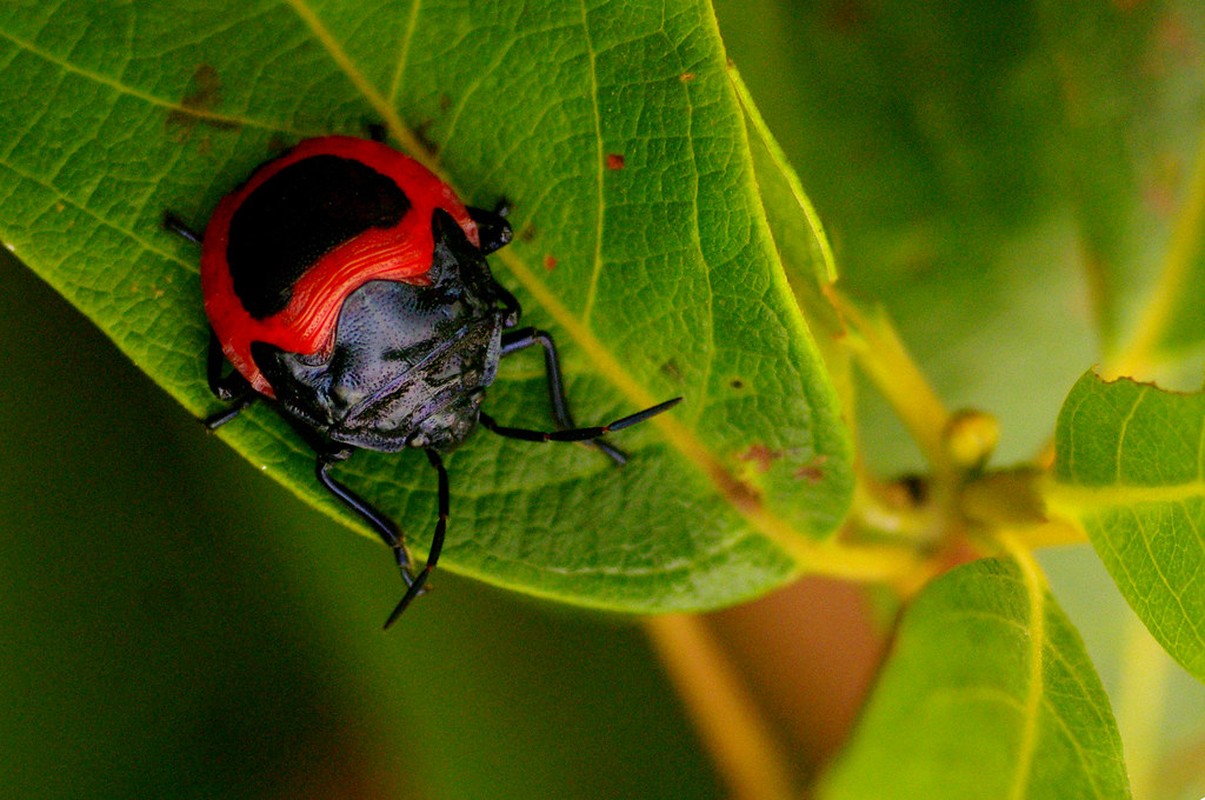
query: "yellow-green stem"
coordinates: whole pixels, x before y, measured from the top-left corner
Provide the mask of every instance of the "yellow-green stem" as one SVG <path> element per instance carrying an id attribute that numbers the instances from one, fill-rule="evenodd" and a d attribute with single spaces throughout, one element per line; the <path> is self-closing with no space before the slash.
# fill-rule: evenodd
<path id="1" fill-rule="evenodd" d="M 1121 665 L 1121 677 L 1117 707 L 1117 722 L 1122 737 L 1133 797 L 1137 800 L 1153 800 L 1159 781 L 1158 761 L 1160 728 L 1165 704 L 1165 696 L 1170 670 L 1170 659 L 1140 621 L 1131 615 L 1125 631 L 1126 638 Z"/>
<path id="2" fill-rule="evenodd" d="M 741 800 L 779 800 L 799 796 L 793 786 L 789 762 L 738 675 L 701 617 L 688 615 L 667 615 L 647 618 L 643 626 L 694 722 L 695 727 L 712 757 L 729 789 L 729 796 Z"/>
<path id="3" fill-rule="evenodd" d="M 940 479 L 953 471 L 945 448 L 944 435 L 951 416 L 888 321 L 881 316 L 871 317 L 831 285 L 824 290 L 850 328 L 848 343 L 859 365 L 892 407 L 934 469 L 935 477 Z"/>

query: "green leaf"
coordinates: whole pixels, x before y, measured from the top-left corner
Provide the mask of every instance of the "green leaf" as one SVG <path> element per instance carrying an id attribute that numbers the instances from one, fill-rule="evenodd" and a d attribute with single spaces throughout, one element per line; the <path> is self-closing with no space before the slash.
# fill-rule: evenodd
<path id="1" fill-rule="evenodd" d="M 904 615 L 894 647 L 850 746 L 826 780 L 824 798 L 1004 798 L 1036 800 L 1089 797 L 1113 800 L 1130 796 L 1119 736 L 1104 691 L 1076 631 L 1042 583 L 1036 568 L 1025 569 L 1010 561 L 984 560 L 956 568 L 927 587 Z"/>
<path id="2" fill-rule="evenodd" d="M 493 261 L 496 275 L 525 302 L 525 322 L 551 330 L 561 344 L 575 415 L 583 424 L 613 419 L 647 403 L 682 394 L 686 401 L 669 416 L 614 437 L 634 458 L 621 472 L 586 447 L 529 445 L 479 434 L 448 459 L 453 495 L 452 519 L 441 565 L 522 591 L 600 607 L 649 611 L 723 605 L 764 591 L 811 567 L 812 543 L 829 535 L 846 513 L 852 488 L 850 444 L 830 385 L 779 267 L 757 194 L 743 122 L 711 11 L 705 3 L 584 4 L 574 7 L 506 2 L 461 6 L 343 2 L 150 2 L 114 7 L 70 0 L 49 4 L 7 4 L 0 13 L 0 97 L 7 114 L 0 136 L 0 239 L 95 323 L 195 416 L 217 409 L 204 384 L 202 357 L 208 337 L 197 284 L 196 249 L 159 229 L 162 212 L 170 208 L 200 227 L 217 201 L 260 161 L 304 136 L 361 132 L 366 122 L 384 120 L 394 138 L 442 171 L 469 203 L 488 206 L 504 195 L 512 204 L 517 240 Z M 417 455 L 362 453 L 339 469 L 340 477 L 400 521 L 421 556 L 434 523 L 434 475 Z M 267 407 L 255 407 L 218 435 L 300 496 L 350 524 L 359 524 L 315 487 L 308 448 Z M 506 360 L 486 406 L 501 421 L 540 428 L 549 424 L 541 362 L 533 353 Z"/>
<path id="3" fill-rule="evenodd" d="M 735 67 L 729 67 L 729 74 L 745 115 L 753 162 L 762 199 L 785 270 L 802 285 L 804 276 L 810 276 L 812 283 L 825 284 L 835 282 L 838 277 L 834 254 L 818 214 L 803 188 L 799 178 L 760 112 Z"/>
<path id="4" fill-rule="evenodd" d="M 984 4 L 975 0 L 800 3 L 791 0 L 715 0 L 728 49 L 824 221 L 849 294 L 884 303 L 908 347 L 951 408 L 989 408 L 1002 424 L 1001 460 L 1026 460 L 1045 443 L 1067 389 L 1085 369 L 1128 343 L 1158 287 L 1169 286 L 1152 355 L 1168 360 L 1179 381 L 1198 381 L 1205 338 L 1200 224 L 1190 224 L 1199 165 L 1205 83 L 1205 5 L 1182 1 Z M 868 407 L 859 412 L 867 463 L 884 473 L 917 468 L 922 463 L 886 407 Z"/>
<path id="5" fill-rule="evenodd" d="M 1061 113 L 1051 143 L 1058 157 L 1057 172 L 1073 206 L 1082 239 L 1084 269 L 1092 291 L 1100 334 L 1108 356 L 1134 339 L 1145 340 L 1143 350 L 1199 356 L 1205 343 L 1205 312 L 1196 289 L 1205 283 L 1205 254 L 1200 246 L 1205 229 L 1205 144 L 1199 110 L 1205 99 L 1205 75 L 1196 51 L 1205 40 L 1205 8 L 1196 3 L 1167 1 L 1137 4 L 1092 4 L 1036 3 L 1037 21 L 1044 36 L 1060 91 Z"/>
<path id="6" fill-rule="evenodd" d="M 799 178 L 763 117 L 735 67 L 729 67 L 729 74 L 744 114 L 753 166 L 763 206 L 783 270 L 814 334 L 820 338 L 821 351 L 842 329 L 831 304 L 821 294 L 821 288 L 836 281 L 838 274 L 835 257 L 819 216 L 803 188 Z M 832 360 L 825 351 L 831 370 Z"/>
<path id="7" fill-rule="evenodd" d="M 1200 579 L 1205 570 L 1205 392 L 1182 394 L 1163 391 L 1154 386 L 1125 379 L 1107 382 L 1089 372 L 1073 387 L 1060 414 L 1056 431 L 1056 458 L 1048 502 L 1051 512 L 1072 519 L 1083 527 L 1123 595 L 1160 644 L 1191 673 L 1205 682 L 1205 588 Z"/>
<path id="8" fill-rule="evenodd" d="M 841 340 L 846 333 L 844 323 L 822 290 L 837 280 L 838 272 L 834 254 L 820 218 L 794 170 L 735 67 L 729 66 L 729 75 L 743 111 L 755 176 L 763 207 L 783 272 L 814 337 L 829 374 L 847 410 L 846 420 L 853 420 L 854 400 L 852 366 L 849 347 Z"/>

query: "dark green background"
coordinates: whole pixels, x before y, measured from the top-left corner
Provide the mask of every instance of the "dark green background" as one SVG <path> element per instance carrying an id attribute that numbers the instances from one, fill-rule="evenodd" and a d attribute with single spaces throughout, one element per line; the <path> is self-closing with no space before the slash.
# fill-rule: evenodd
<path id="1" fill-rule="evenodd" d="M 0 451 L 7 455 L 0 495 L 4 547 L 0 565 L 0 692 L 7 704 L 0 721 L 0 796 L 45 798 L 212 797 L 712 797 L 717 791 L 709 767 L 638 629 L 618 621 L 562 612 L 446 574 L 436 575 L 436 590 L 388 634 L 379 630 L 401 587 L 386 550 L 301 504 L 202 429 L 36 277 L 6 257 L 0 260 L 0 334 L 8 376 L 0 401 Z"/>
<path id="2" fill-rule="evenodd" d="M 308 509 L 211 437 L 31 274 L 0 258 L 0 349 L 8 375 L 0 390 L 0 451 L 7 457 L 0 487 L 0 602 L 0 689 L 12 709 L 0 716 L 0 795 L 38 797 L 716 797 L 723 793 L 639 631 L 626 624 L 527 601 L 441 573 L 435 592 L 387 636 L 377 630 L 399 590 L 385 550 Z M 1141 44 L 1188 6 L 1148 2 L 1127 18 L 1111 3 L 1080 4 L 1099 38 L 1078 37 L 1085 20 L 1060 18 L 1056 4 L 976 3 L 724 2 L 717 9 L 731 53 L 829 228 L 850 288 L 884 302 L 939 391 L 953 406 L 975 405 L 999 414 L 1003 427 L 1001 462 L 1027 458 L 1050 436 L 1059 405 L 1076 378 L 1123 332 L 1167 235 L 1166 219 L 1089 214 L 1160 172 L 1157 155 L 1170 159 L 1165 187 L 1175 195 L 1199 131 L 1200 91 L 1143 85 Z M 1127 612 L 1089 549 L 1049 555 L 1056 596 L 1085 636 L 1108 689 L 1116 691 Z M 1158 125 L 1066 129 L 1049 53 L 1057 43 L 1085 73 L 1108 75 L 1091 100 Z M 865 454 L 885 474 L 918 466 L 917 455 L 880 405 L 870 398 L 863 409 Z M 1135 265 L 1117 274 L 1109 305 L 1094 318 L 1075 256 L 1084 231 L 1097 247 Z M 1173 672 L 1165 737 L 1197 737 L 1205 703 L 1200 686 Z M 1109 149 L 1119 131 L 1151 162 L 1120 163 Z M 1123 177 L 1083 190 L 1093 172 Z M 1201 42 L 1194 16 L 1181 19 L 1191 41 Z M 1092 73 L 1095 56 L 1119 74 Z"/>

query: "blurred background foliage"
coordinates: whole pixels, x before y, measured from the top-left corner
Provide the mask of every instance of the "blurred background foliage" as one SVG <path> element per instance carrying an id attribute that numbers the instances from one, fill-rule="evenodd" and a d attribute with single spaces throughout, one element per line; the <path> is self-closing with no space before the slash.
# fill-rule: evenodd
<path id="1" fill-rule="evenodd" d="M 532 602 L 442 572 L 426 608 L 386 635 L 379 628 L 397 595 L 397 580 L 381 547 L 304 506 L 221 444 L 116 352 L 101 334 L 28 271 L 6 259 L 1 267 L 0 336 L 12 372 L 0 403 L 0 451 L 8 456 L 0 493 L 3 539 L 0 691 L 8 700 L 0 725 L 0 796 L 45 798 L 212 797 L 712 797 L 718 792 L 708 764 L 637 627 Z"/>
<path id="2" fill-rule="evenodd" d="M 306 508 L 200 428 L 37 278 L 0 252 L 0 339 L 9 376 L 0 390 L 0 450 L 7 459 L 0 495 L 4 547 L 0 559 L 0 689 L 11 701 L 0 721 L 0 794 L 7 797 L 718 797 L 724 793 L 642 634 L 626 621 L 567 611 L 441 574 L 434 594 L 387 636 L 377 630 L 398 589 L 382 548 Z M 1170 3 L 1093 3 L 1094 24 L 1073 26 L 1047 3 L 905 2 L 722 0 L 716 8 L 730 52 L 820 210 L 851 289 L 885 302 L 915 355 L 950 405 L 987 408 L 1002 421 L 1001 462 L 1030 458 L 1049 437 L 1060 402 L 1078 375 L 1126 336 L 1200 136 L 1203 41 L 1195 19 Z M 1192 764 L 1183 754 L 1205 751 L 1205 691 L 1150 646 L 1087 546 L 1045 554 L 1056 595 L 1085 638 L 1114 702 L 1129 754 Z M 1143 93 L 1138 56 L 1161 58 L 1156 67 L 1197 81 L 1191 91 L 1162 90 L 1146 98 L 1158 111 L 1148 140 L 1128 141 L 1144 163 L 1108 159 L 1108 123 L 1069 140 L 1051 41 L 1062 30 L 1109 69 L 1099 91 L 1082 98 L 1093 118 L 1117 121 Z M 860 432 L 869 463 L 885 475 L 917 468 L 920 459 L 885 409 L 864 392 Z M 1093 304 L 1084 268 L 1085 252 L 1131 255 L 1135 270 L 1105 274 L 1108 302 Z M 1137 690 L 1166 707 L 1158 729 L 1136 743 L 1127 731 L 1125 708 Z M 1113 223 L 1085 227 L 1081 211 L 1127 195 L 1142 207 L 1117 210 Z M 1121 177 L 1087 195 L 1075 194 L 1085 171 L 1114 169 Z M 1201 786 L 1201 774 L 1165 774 L 1166 789 Z M 1143 686 L 1132 681 L 1137 666 L 1156 678 Z M 1126 38 L 1157 45 L 1153 51 L 1125 47 Z"/>

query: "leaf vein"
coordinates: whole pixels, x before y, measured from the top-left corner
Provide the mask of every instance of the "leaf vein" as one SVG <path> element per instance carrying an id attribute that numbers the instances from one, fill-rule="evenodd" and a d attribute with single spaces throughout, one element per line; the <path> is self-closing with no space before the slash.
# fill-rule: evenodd
<path id="1" fill-rule="evenodd" d="M 43 49 L 8 32 L 0 30 L 0 38 L 6 39 L 17 47 L 69 73 L 77 75 L 120 94 L 135 98 L 152 105 L 171 110 L 176 113 L 199 119 L 303 136 L 308 135 L 289 127 L 235 115 L 223 114 L 161 98 L 123 83 L 119 80 L 73 64 L 68 60 Z"/>
<path id="2" fill-rule="evenodd" d="M 1128 412 L 1120 423 L 1117 436 L 1116 457 L 1116 480 L 1119 484 L 1123 482 L 1122 462 L 1128 428 L 1143 400 L 1148 394 L 1148 387 L 1142 387 Z"/>
<path id="3" fill-rule="evenodd" d="M 305 0 L 285 0 L 322 46 L 336 65 L 344 74 L 352 85 L 359 91 L 385 122 L 387 128 L 410 154 L 442 178 L 433 156 L 403 121 L 394 107 L 368 79 Z"/>
<path id="4" fill-rule="evenodd" d="M 407 26 L 403 33 L 399 49 L 398 61 L 395 67 L 388 95 L 388 101 L 391 106 L 397 106 L 403 78 L 408 65 L 410 49 L 414 34 L 417 27 L 417 22 L 422 0 L 413 0 L 407 22 Z"/>
<path id="5" fill-rule="evenodd" d="M 594 237 L 593 260 L 584 306 L 581 315 L 583 324 L 588 325 L 594 306 L 599 278 L 602 268 L 602 253 L 605 210 L 603 141 L 597 68 L 597 57 L 591 36 L 585 0 L 581 0 L 579 4 L 581 16 L 581 28 L 584 36 L 589 67 L 591 112 L 595 138 L 595 162 L 594 177 L 596 185 L 596 195 L 597 211 L 595 216 L 593 233 Z"/>
<path id="6" fill-rule="evenodd" d="M 1021 573 L 1030 609 L 1030 630 L 1028 660 L 1029 678 L 1024 707 L 1017 765 L 1010 795 L 1013 800 L 1022 800 L 1026 797 L 1032 777 L 1033 764 L 1037 748 L 1041 704 L 1044 691 L 1044 652 L 1047 646 L 1045 595 L 1040 569 L 1029 552 L 1009 535 L 1002 537 L 1002 542 L 1013 557 Z"/>

